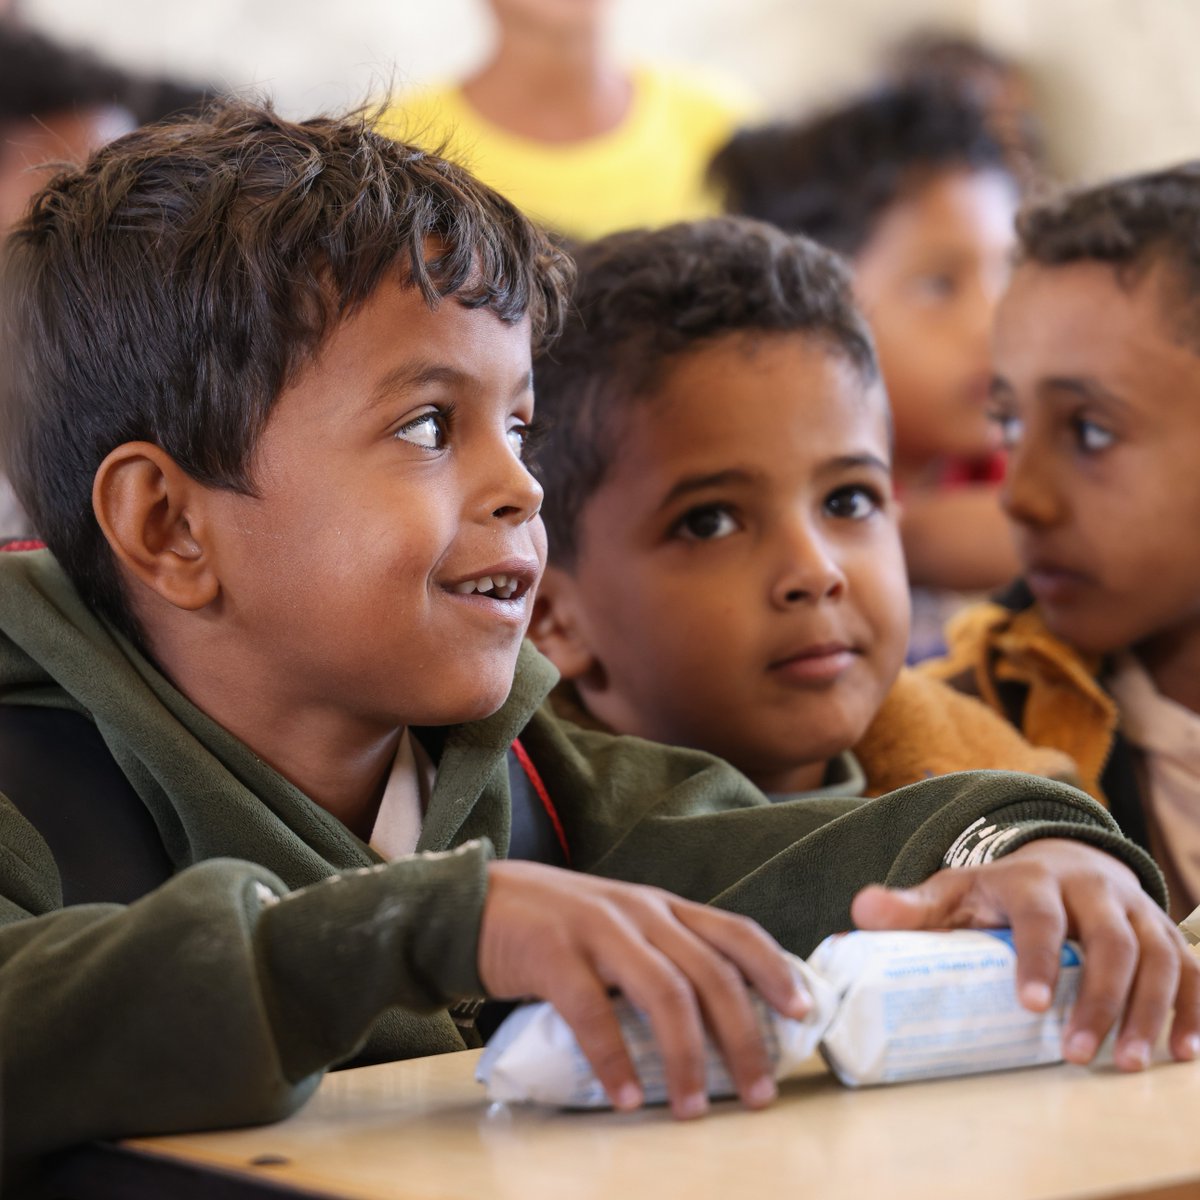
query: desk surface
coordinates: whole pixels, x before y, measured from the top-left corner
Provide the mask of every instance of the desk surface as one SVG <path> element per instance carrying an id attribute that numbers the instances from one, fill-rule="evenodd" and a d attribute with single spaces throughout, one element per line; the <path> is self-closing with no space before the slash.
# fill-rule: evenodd
<path id="1" fill-rule="evenodd" d="M 883 1197 L 920 1200 L 1041 1200 L 1090 1197 L 1200 1198 L 1200 1064 L 1161 1064 L 1138 1076 L 1064 1066 L 858 1091 L 843 1090 L 815 1059 L 805 1075 L 784 1085 L 780 1100 L 767 1112 L 749 1113 L 726 1101 L 700 1122 L 675 1123 L 660 1108 L 633 1114 L 567 1113 L 487 1105 L 472 1075 L 478 1052 L 467 1052 L 332 1074 L 306 1108 L 285 1123 L 251 1130 L 130 1141 L 126 1145 L 142 1154 L 231 1171 L 307 1195 L 414 1200 L 557 1200 L 568 1193 L 574 1200 L 710 1200 L 749 1195 L 793 1194 L 843 1200 Z"/>

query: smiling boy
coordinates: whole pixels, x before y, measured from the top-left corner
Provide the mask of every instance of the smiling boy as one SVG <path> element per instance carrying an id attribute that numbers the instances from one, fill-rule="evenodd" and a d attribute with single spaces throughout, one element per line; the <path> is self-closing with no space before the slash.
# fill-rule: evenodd
<path id="1" fill-rule="evenodd" d="M 882 925 L 1014 923 L 1022 998 L 1033 1008 L 1049 1004 L 1063 930 L 1089 894 L 1114 901 L 1079 930 L 1091 959 L 1072 1021 L 1070 1052 L 1085 1060 L 1123 1005 L 1126 1066 L 1174 1008 L 1173 1049 L 1184 1058 L 1200 1049 L 1200 976 L 1143 886 L 1161 896 L 1158 873 L 1085 796 L 1057 783 L 998 773 L 926 783 L 873 804 L 775 805 L 715 758 L 573 729 L 542 705 L 554 672 L 521 642 L 544 553 L 539 488 L 519 457 L 531 413 L 530 347 L 555 327 L 565 301 L 565 260 L 509 203 L 447 162 L 374 134 L 366 116 L 288 123 L 268 109 L 232 103 L 198 119 L 130 134 L 50 183 L 6 244 L 0 275 L 4 436 L 14 480 L 50 547 L 0 561 L 0 1012 L 4 1153 L 15 1165 L 82 1139 L 273 1120 L 297 1107 L 330 1065 L 444 1052 L 477 1042 L 465 1000 L 543 996 L 561 1009 L 617 1107 L 636 1107 L 642 1094 L 617 1029 L 609 992 L 618 988 L 647 1013 L 662 1051 L 675 1116 L 704 1112 L 702 1035 L 712 1034 L 748 1106 L 767 1104 L 775 1091 L 747 988 L 795 1016 L 808 1007 L 773 936 L 798 953 L 852 920 Z M 515 760 L 524 764 L 557 835 L 558 870 L 522 831 Z"/>
<path id="2" fill-rule="evenodd" d="M 1199 519 L 1200 361 L 1196 314 L 1200 275 L 1195 249 L 1200 239 L 1200 167 L 1190 164 L 1077 191 L 1027 211 L 1019 224 L 1022 256 L 997 317 L 993 395 L 997 419 L 1010 446 L 1010 473 L 1003 496 L 1022 563 L 1022 582 L 996 603 L 965 612 L 949 630 L 950 656 L 932 669 L 990 702 L 1036 742 L 1064 749 L 1078 761 L 1086 788 L 1109 805 L 1128 833 L 1152 848 L 1171 884 L 1172 911 L 1181 917 L 1200 901 L 1200 622 L 1200 567 L 1190 550 Z"/>

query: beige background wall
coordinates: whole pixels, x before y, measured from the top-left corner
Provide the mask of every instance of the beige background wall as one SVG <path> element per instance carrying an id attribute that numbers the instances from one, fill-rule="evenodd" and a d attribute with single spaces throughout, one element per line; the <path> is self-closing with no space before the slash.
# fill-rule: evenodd
<path id="1" fill-rule="evenodd" d="M 1200 72 L 1194 61 L 1200 42 L 1200 0 L 614 0 L 614 39 L 622 54 L 697 62 L 739 78 L 776 110 L 796 110 L 866 81 L 880 46 L 919 21 L 933 21 L 983 35 L 1030 61 L 1048 112 L 1050 151 L 1067 175 L 1087 177 L 1200 154 Z M 20 0 L 24 16 L 64 36 L 94 44 L 128 65 L 177 71 L 229 85 L 257 84 L 273 91 L 286 109 L 297 116 L 362 97 L 389 78 L 416 81 L 462 70 L 486 49 L 489 26 L 480 0 Z"/>

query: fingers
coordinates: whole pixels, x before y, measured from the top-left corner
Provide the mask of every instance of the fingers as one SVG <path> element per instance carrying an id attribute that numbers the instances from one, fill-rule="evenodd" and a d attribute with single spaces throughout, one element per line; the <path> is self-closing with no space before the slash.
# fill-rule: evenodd
<path id="1" fill-rule="evenodd" d="M 851 916 L 857 928 L 869 930 L 949 928 L 965 924 L 962 913 L 964 900 L 973 886 L 973 875 L 967 870 L 942 870 L 918 886 L 906 889 L 893 889 L 871 884 L 856 895 L 851 906 Z"/>
<path id="2" fill-rule="evenodd" d="M 694 1118 L 708 1109 L 706 1025 L 728 1067 L 734 1085 L 747 1105 L 760 1108 L 776 1095 L 772 1067 L 747 982 L 761 989 L 769 1002 L 788 1015 L 803 1016 L 811 1004 L 779 946 L 752 921 L 685 901 L 659 890 L 581 876 L 534 864 L 497 863 L 490 866 L 490 885 L 480 932 L 479 974 L 492 994 L 536 995 L 553 1003 L 572 1030 L 615 1107 L 635 1107 L 643 1096 L 607 992 L 617 986 L 648 1021 L 662 1059 L 663 1079 L 674 1115 Z"/>
<path id="3" fill-rule="evenodd" d="M 753 920 L 701 905 L 681 902 L 674 906 L 675 916 L 688 928 L 732 962 L 770 1005 L 785 1016 L 801 1020 L 812 1008 L 812 999 L 777 942 Z"/>
<path id="4" fill-rule="evenodd" d="M 692 989 L 705 1024 L 725 1062 L 737 1092 L 748 1108 L 762 1107 L 774 1099 L 777 1089 L 764 1034 L 742 971 L 751 969 L 779 996 L 802 1014 L 810 1005 L 806 994 L 798 987 L 778 946 L 753 923 L 713 910 L 705 910 L 676 901 L 670 905 L 675 919 L 649 932 L 658 947 L 683 971 Z M 722 951 L 725 945 L 732 950 L 728 956 Z M 739 935 L 746 941 L 744 945 L 737 944 Z"/>
<path id="5" fill-rule="evenodd" d="M 1180 980 L 1175 999 L 1175 1014 L 1170 1037 L 1171 1053 L 1177 1059 L 1183 1061 L 1193 1060 L 1200 1056 L 1200 961 L 1186 946 L 1181 946 L 1179 951 L 1180 957 Z"/>
<path id="6" fill-rule="evenodd" d="M 1028 877 L 1024 887 L 1010 905 L 1009 918 L 1017 959 L 1016 976 L 1017 995 L 1023 1007 L 1034 1012 L 1042 1012 L 1049 1008 L 1057 985 L 1063 946 L 1068 930 L 1068 919 L 1057 883 L 1053 878 L 1037 872 L 1027 872 Z"/>
<path id="7" fill-rule="evenodd" d="M 597 965 L 606 981 L 618 987 L 649 1022 L 660 1054 L 672 1114 L 681 1119 L 697 1117 L 707 1111 L 708 1101 L 705 1077 L 706 1046 L 701 1005 L 690 977 L 677 961 L 680 951 L 676 945 L 670 957 L 640 935 L 635 926 L 626 925 L 611 954 L 603 954 Z M 663 931 L 659 931 L 659 939 L 669 943 L 673 940 Z"/>
<path id="8" fill-rule="evenodd" d="M 1182 941 L 1178 933 L 1158 910 L 1140 907 L 1130 913 L 1130 923 L 1140 950 L 1131 992 L 1120 1031 L 1114 1049 L 1114 1062 L 1122 1070 L 1140 1070 L 1149 1064 L 1153 1045 L 1171 1010 L 1180 982 Z"/>
<path id="9" fill-rule="evenodd" d="M 571 1028 L 582 1051 L 615 1108 L 624 1111 L 635 1109 L 643 1102 L 643 1092 L 623 1037 L 607 990 L 591 970 L 580 969 L 563 975 L 553 997 L 548 997 Z"/>

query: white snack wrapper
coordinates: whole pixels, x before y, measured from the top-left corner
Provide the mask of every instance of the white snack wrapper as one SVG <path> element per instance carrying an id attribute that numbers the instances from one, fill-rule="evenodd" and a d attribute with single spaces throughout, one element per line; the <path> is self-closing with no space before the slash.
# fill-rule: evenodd
<path id="1" fill-rule="evenodd" d="M 1185 939 L 1192 946 L 1200 945 L 1200 906 L 1180 922 L 1179 928 Z"/>
<path id="2" fill-rule="evenodd" d="M 805 962 L 795 957 L 792 964 L 815 1002 L 809 1016 L 800 1022 L 785 1018 L 753 996 L 778 1080 L 793 1075 L 818 1047 L 838 1079 L 847 1086 L 892 1083 L 1060 1062 L 1063 1028 L 1078 990 L 1082 962 L 1074 943 L 1064 943 L 1057 987 L 1049 1010 L 1036 1014 L 1021 1007 L 1016 994 L 1016 956 L 1009 930 L 951 931 L 850 932 L 826 938 Z M 548 1003 L 521 1006 L 501 1025 L 483 1053 L 475 1073 L 491 1101 L 536 1103 L 567 1108 L 607 1108 L 610 1103 L 566 1023 Z M 613 1003 L 648 1104 L 667 1102 L 663 1065 L 646 1018 L 620 997 Z M 710 1097 L 732 1096 L 736 1091 L 714 1046 L 707 1044 L 706 1087 Z"/>
<path id="3" fill-rule="evenodd" d="M 476 1078 L 487 1086 L 488 1099 L 494 1102 L 530 1102 L 566 1108 L 609 1108 L 611 1103 L 579 1047 L 569 1026 L 551 1005 L 537 1002 L 517 1009 L 501 1025 L 488 1044 L 477 1067 Z M 799 958 L 792 958 L 793 966 L 814 1001 L 808 1017 L 797 1021 L 773 1012 L 757 995 L 752 996 L 777 1080 L 792 1074 L 813 1054 L 824 1029 L 833 1016 L 837 1001 L 833 989 Z M 647 1104 L 663 1104 L 668 1100 L 662 1061 L 647 1019 L 620 996 L 613 1004 Z M 737 1094 L 717 1049 L 709 1041 L 706 1048 L 706 1092 L 715 1098 Z"/>
<path id="4" fill-rule="evenodd" d="M 1008 930 L 959 930 L 947 932 L 853 932 L 828 938 L 810 955 L 809 962 L 839 993 L 838 1011 L 823 1035 L 822 1054 L 843 1085 L 854 1086 L 900 1082 L 1061 1062 L 1063 1030 L 1078 989 L 1082 961 L 1073 943 L 1063 944 L 1057 987 L 1050 1008 L 1039 1014 L 1021 1007 L 1016 994 L 1016 953 Z"/>

